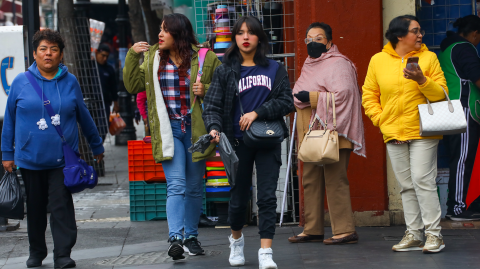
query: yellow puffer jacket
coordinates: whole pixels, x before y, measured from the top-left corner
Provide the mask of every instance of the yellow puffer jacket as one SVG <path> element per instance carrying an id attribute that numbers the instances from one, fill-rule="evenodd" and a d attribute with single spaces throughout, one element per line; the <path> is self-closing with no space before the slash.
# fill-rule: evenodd
<path id="1" fill-rule="evenodd" d="M 436 102 L 445 99 L 445 95 L 442 89 L 442 86 L 448 94 L 445 77 L 435 53 L 429 51 L 424 43 L 420 50 L 411 52 L 402 58 L 396 53 L 390 42 L 384 46 L 383 50 L 372 57 L 369 66 L 363 89 L 362 103 L 365 110 L 365 114 L 371 119 L 374 125 L 379 127 L 383 135 L 385 143 L 391 140 L 397 140 L 402 141 L 420 139 L 442 139 L 442 136 L 420 137 L 418 104 L 427 104 L 426 97 L 432 102 Z M 423 85 L 419 85 L 414 81 L 403 77 L 403 70 L 406 66 L 407 58 L 414 56 L 419 57 L 419 64 L 427 80 Z"/>

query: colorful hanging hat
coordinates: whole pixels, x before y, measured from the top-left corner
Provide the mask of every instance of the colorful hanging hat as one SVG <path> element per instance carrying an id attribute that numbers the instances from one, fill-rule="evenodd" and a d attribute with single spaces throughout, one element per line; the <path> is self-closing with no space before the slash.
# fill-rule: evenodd
<path id="1" fill-rule="evenodd" d="M 229 42 L 216 42 L 214 45 L 214 49 L 225 49 L 229 48 L 231 43 Z"/>
<path id="2" fill-rule="evenodd" d="M 208 178 L 216 176 L 221 176 L 225 177 L 227 176 L 225 171 L 209 171 L 208 170 L 207 175 Z"/>
<path id="3" fill-rule="evenodd" d="M 231 42 L 232 41 L 231 38 L 218 38 L 217 36 L 216 41 L 217 42 Z"/>
<path id="4" fill-rule="evenodd" d="M 224 166 L 223 162 L 219 161 L 207 161 L 206 164 L 207 167 L 224 167 Z"/>

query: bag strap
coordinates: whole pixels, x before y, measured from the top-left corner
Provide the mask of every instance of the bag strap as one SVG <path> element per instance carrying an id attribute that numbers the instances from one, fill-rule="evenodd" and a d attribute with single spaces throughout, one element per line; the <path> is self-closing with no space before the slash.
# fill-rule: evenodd
<path id="1" fill-rule="evenodd" d="M 331 94 L 332 96 L 332 100 L 333 116 L 333 131 L 335 131 L 337 126 L 336 117 L 336 112 L 335 99 L 333 91 Z"/>
<path id="2" fill-rule="evenodd" d="M 328 110 L 329 106 L 330 96 L 329 92 L 327 92 L 326 104 L 325 109 L 325 131 L 328 127 Z"/>
<path id="3" fill-rule="evenodd" d="M 441 86 L 444 93 L 446 97 L 448 104 L 449 111 L 452 113 L 454 112 L 454 108 L 452 103 L 448 95 L 443 87 L 444 86 Z M 428 99 L 428 98 L 425 99 L 427 100 L 428 112 L 431 116 L 432 115 L 434 114 L 433 107 L 432 109 L 431 103 Z"/>
<path id="4" fill-rule="evenodd" d="M 198 59 L 199 67 L 196 80 L 196 83 L 199 83 L 203 74 L 203 67 L 205 60 L 207 52 L 208 54 L 209 49 L 207 48 L 201 48 L 198 53 Z M 193 109 L 195 105 L 197 98 L 197 96 L 195 96 L 194 100 L 189 112 L 190 114 L 193 113 Z"/>
<path id="5" fill-rule="evenodd" d="M 240 114 L 242 117 L 244 114 L 244 112 L 243 107 L 241 102 L 240 93 L 238 88 L 238 84 L 236 82 L 235 84 L 236 90 L 238 97 L 239 102 Z"/>
<path id="6" fill-rule="evenodd" d="M 203 67 L 205 60 L 207 52 L 208 54 L 209 49 L 207 48 L 201 48 L 198 53 L 198 57 L 199 67 L 197 77 L 196 83 L 200 82 L 201 78 L 203 74 Z"/>
<path id="7" fill-rule="evenodd" d="M 42 91 L 40 87 L 33 76 L 30 71 L 27 71 L 24 73 L 38 95 L 43 100 L 45 108 L 50 116 L 50 117 L 54 117 L 55 113 L 52 107 L 50 102 L 46 96 Z M 66 141 L 64 137 L 63 133 L 59 125 L 55 126 L 54 124 L 54 126 L 57 132 L 61 138 L 64 142 Z"/>
<path id="8" fill-rule="evenodd" d="M 325 110 L 325 130 L 327 130 L 328 126 L 328 109 L 330 105 L 330 94 L 331 96 L 332 106 L 333 112 L 332 110 L 333 116 L 333 131 L 336 131 L 337 124 L 336 119 L 336 110 L 334 93 L 328 92 L 327 91 L 327 96 Z M 312 120 L 309 126 L 309 129 L 308 134 L 310 133 L 316 120 L 318 120 L 318 118 L 316 115 Z"/>

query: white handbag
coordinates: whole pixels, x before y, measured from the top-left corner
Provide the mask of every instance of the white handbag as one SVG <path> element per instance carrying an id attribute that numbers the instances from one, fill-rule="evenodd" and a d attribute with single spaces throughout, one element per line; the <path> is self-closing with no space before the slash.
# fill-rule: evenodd
<path id="1" fill-rule="evenodd" d="M 420 136 L 450 135 L 467 132 L 467 124 L 462 104 L 461 104 L 460 100 L 451 100 L 443 88 L 447 101 L 444 101 L 432 103 L 431 104 L 427 97 L 427 104 L 422 104 L 418 105 L 420 120 Z"/>
<path id="2" fill-rule="evenodd" d="M 315 121 L 319 119 L 315 115 L 313 120 L 309 126 L 309 130 L 307 134 L 306 133 L 298 153 L 298 159 L 306 163 L 327 164 L 335 163 L 339 161 L 339 146 L 338 133 L 336 130 L 336 114 L 334 93 L 327 93 L 325 115 L 326 116 L 324 130 L 312 130 Z M 329 98 L 330 94 L 332 98 L 333 118 L 333 130 L 328 129 L 328 118 Z"/>

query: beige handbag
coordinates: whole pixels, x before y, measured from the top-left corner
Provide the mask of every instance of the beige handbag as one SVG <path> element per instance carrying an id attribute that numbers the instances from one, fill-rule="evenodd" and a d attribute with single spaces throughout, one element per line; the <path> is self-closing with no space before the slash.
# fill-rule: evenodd
<path id="1" fill-rule="evenodd" d="M 318 119 L 316 115 L 310 124 L 309 129 L 306 135 L 305 135 L 298 154 L 298 157 L 301 161 L 309 163 L 326 164 L 334 163 L 339 161 L 339 148 L 338 133 L 336 130 L 336 119 L 335 102 L 334 93 L 327 93 L 326 107 L 325 118 L 326 116 L 324 130 L 312 130 L 315 122 Z M 333 130 L 329 130 L 327 125 L 330 94 L 332 97 L 333 119 Z"/>

